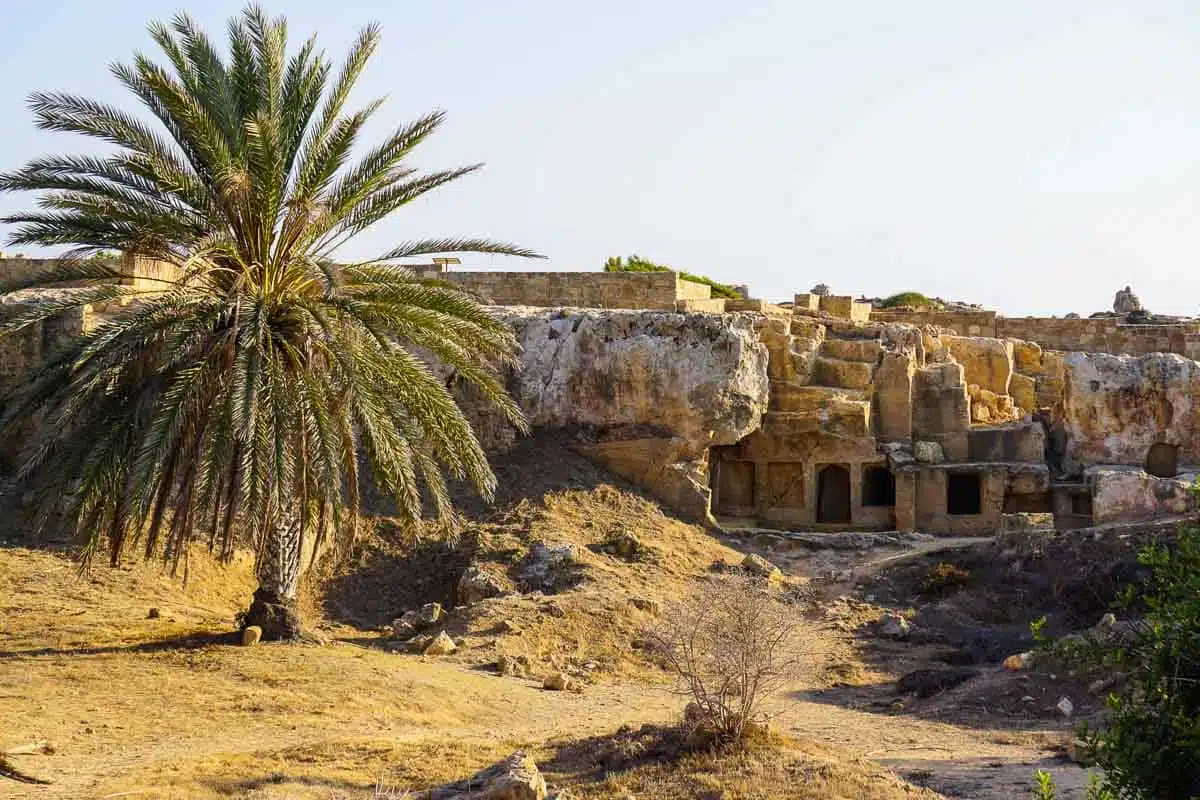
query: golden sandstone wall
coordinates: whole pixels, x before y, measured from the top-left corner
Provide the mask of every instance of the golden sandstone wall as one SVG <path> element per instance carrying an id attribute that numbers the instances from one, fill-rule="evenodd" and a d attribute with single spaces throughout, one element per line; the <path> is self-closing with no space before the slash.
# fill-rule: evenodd
<path id="1" fill-rule="evenodd" d="M 515 306 L 676 310 L 678 300 L 708 300 L 712 290 L 706 285 L 682 279 L 677 273 L 591 272 L 447 272 L 421 271 L 426 275 L 451 282 L 493 304 Z"/>
<path id="2" fill-rule="evenodd" d="M 1158 324 L 1126 324 L 1114 318 L 1003 317 L 992 311 L 962 312 L 873 311 L 871 320 L 883 322 L 902 322 L 921 326 L 929 324 L 952 329 L 960 335 L 1017 339 L 1035 342 L 1045 349 L 1072 352 L 1100 352 L 1121 355 L 1142 355 L 1155 352 L 1169 352 L 1200 360 L 1200 323 Z"/>

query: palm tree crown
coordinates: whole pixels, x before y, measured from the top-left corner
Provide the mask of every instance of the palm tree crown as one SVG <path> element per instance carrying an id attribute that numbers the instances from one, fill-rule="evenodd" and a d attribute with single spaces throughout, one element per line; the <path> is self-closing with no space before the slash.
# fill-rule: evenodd
<path id="1" fill-rule="evenodd" d="M 469 237 L 408 241 L 370 261 L 338 265 L 331 260 L 341 244 L 425 193 L 475 170 L 479 165 L 421 174 L 405 159 L 443 120 L 438 112 L 401 127 L 352 164 L 351 157 L 360 131 L 381 103 L 347 112 L 348 95 L 380 40 L 377 26 L 364 29 L 336 74 L 312 38 L 289 57 L 285 24 L 252 6 L 230 22 L 227 59 L 186 14 L 148 29 L 169 63 L 161 66 L 141 55 L 111 71 L 154 117 L 154 125 L 111 106 L 67 94 L 37 92 L 30 100 L 39 128 L 83 134 L 116 146 L 107 156 L 46 156 L 0 178 L 0 190 L 39 190 L 39 209 L 5 218 L 16 227 L 11 242 L 70 247 L 70 262 L 50 273 L 0 283 L 2 292 L 70 286 L 8 317 L 1 329 L 13 332 L 85 303 L 125 301 L 119 312 L 57 352 L 7 399 L 0 417 L 0 432 L 25 439 L 19 478 L 43 493 L 41 522 L 74 529 L 88 558 L 105 542 L 115 562 L 129 545 L 178 559 L 199 530 L 226 554 L 244 531 L 259 548 L 260 565 L 300 546 L 296 539 L 342 529 L 343 510 L 358 507 L 360 459 L 410 523 L 421 515 L 422 490 L 440 512 L 449 512 L 445 475 L 471 482 L 486 495 L 495 484 L 486 458 L 446 384 L 428 366 L 432 355 L 521 425 L 521 413 L 495 376 L 494 366 L 512 362 L 517 347 L 513 334 L 472 300 L 448 285 L 420 278 L 389 260 L 445 252 L 479 252 L 535 256 L 517 246 Z M 122 281 L 120 270 L 85 256 L 108 249 L 171 263 L 176 273 L 151 291 Z M 289 543 L 276 532 L 298 531 Z"/>

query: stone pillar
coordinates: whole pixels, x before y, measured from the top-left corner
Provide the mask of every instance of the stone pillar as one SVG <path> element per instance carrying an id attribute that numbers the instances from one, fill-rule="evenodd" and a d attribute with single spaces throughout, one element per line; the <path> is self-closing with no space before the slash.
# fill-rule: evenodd
<path id="1" fill-rule="evenodd" d="M 916 471 L 911 469 L 899 469 L 894 472 L 896 494 L 894 511 L 896 530 L 904 532 L 916 532 Z"/>

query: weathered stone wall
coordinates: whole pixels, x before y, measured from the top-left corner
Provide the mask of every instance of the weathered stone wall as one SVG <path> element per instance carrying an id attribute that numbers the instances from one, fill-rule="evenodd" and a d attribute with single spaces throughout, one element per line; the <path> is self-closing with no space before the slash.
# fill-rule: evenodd
<path id="1" fill-rule="evenodd" d="M 932 325 L 953 330 L 961 336 L 982 337 L 997 337 L 997 314 L 993 311 L 956 312 L 946 311 L 905 311 L 873 310 L 870 314 L 871 321 L 903 323 L 919 326 Z"/>
<path id="2" fill-rule="evenodd" d="M 1175 353 L 1190 358 L 1200 358 L 1200 323 L 1126 325 L 1115 318 L 1082 319 L 1025 317 L 1021 318 L 998 317 L 997 322 L 997 336 L 1021 339 L 1037 342 L 1046 349 L 1074 352 L 1088 352 L 1131 355 L 1141 355 L 1157 352 Z"/>
<path id="3" fill-rule="evenodd" d="M 871 320 L 885 322 L 902 322 L 920 326 L 931 325 L 954 330 L 961 336 L 1017 339 L 1033 342 L 1048 350 L 1136 355 L 1158 352 L 1176 353 L 1189 358 L 1200 359 L 1200 323 L 1158 324 L 1126 324 L 1117 318 L 1003 317 L 992 311 L 964 312 L 874 310 L 871 314 Z"/>
<path id="4" fill-rule="evenodd" d="M 497 272 L 448 272 L 432 273 L 435 277 L 455 284 L 492 304 L 508 306 L 639 309 L 675 311 L 678 300 L 694 301 L 711 299 L 711 287 L 683 279 L 676 272 Z"/>

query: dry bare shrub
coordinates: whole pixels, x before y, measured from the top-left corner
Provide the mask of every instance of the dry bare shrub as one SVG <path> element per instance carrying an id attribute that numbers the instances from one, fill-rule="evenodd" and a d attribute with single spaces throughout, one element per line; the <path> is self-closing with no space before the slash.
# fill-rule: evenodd
<path id="1" fill-rule="evenodd" d="M 667 606 L 661 622 L 647 633 L 647 641 L 677 678 L 677 692 L 691 698 L 685 722 L 721 742 L 742 742 L 753 729 L 766 722 L 763 700 L 801 673 L 804 661 L 795 609 L 780 602 L 763 582 L 740 576 L 726 579 L 709 579 L 683 599 Z"/>

